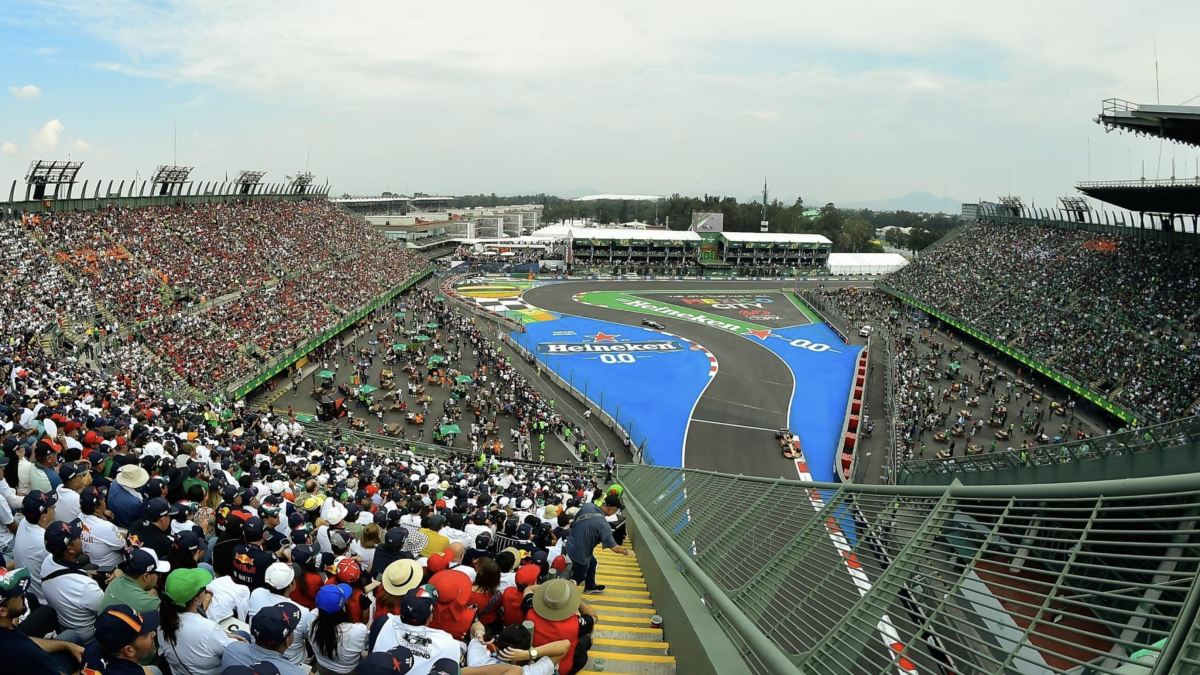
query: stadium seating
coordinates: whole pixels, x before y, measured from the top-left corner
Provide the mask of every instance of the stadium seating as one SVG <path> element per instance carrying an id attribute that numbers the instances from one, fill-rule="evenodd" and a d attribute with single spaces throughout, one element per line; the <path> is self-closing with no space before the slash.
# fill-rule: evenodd
<path id="1" fill-rule="evenodd" d="M 1194 413 L 1200 408 L 1200 362 L 1195 351 L 1195 334 L 1200 325 L 1200 305 L 1193 252 L 1125 238 L 1102 237 L 1094 233 L 1038 226 L 1020 226 L 979 223 L 888 277 L 887 282 L 897 290 L 957 318 L 1087 384 L 1147 421 L 1158 422 Z"/>
<path id="2" fill-rule="evenodd" d="M 37 270 L 36 284 L 18 276 L 4 281 L 45 292 L 7 295 L 9 302 L 36 303 L 20 313 L 23 320 L 44 322 L 54 315 L 72 319 L 100 312 L 143 343 L 192 387 L 210 391 L 253 372 L 255 365 L 244 353 L 251 345 L 262 359 L 278 355 L 299 341 L 336 324 L 347 313 L 408 279 L 425 265 L 421 259 L 325 200 L 263 201 L 123 208 L 26 216 L 21 223 L 3 224 L 15 247 L 5 255 L 25 263 L 19 270 Z"/>

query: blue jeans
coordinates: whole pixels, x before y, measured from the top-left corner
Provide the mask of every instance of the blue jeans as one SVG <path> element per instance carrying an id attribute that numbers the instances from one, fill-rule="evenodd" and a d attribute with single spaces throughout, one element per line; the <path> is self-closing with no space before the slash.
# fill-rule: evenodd
<path id="1" fill-rule="evenodd" d="M 571 569 L 571 578 L 577 585 L 582 584 L 585 590 L 596 589 L 596 577 L 598 562 L 593 555 L 587 565 L 573 561 Z"/>

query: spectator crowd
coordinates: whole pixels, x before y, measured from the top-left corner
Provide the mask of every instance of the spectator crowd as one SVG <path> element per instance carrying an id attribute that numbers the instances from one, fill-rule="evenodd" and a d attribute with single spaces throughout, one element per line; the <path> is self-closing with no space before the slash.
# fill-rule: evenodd
<path id="1" fill-rule="evenodd" d="M 53 320 L 92 326 L 99 307 L 120 332 L 140 342 L 186 384 L 204 391 L 214 391 L 255 371 L 255 363 L 283 354 L 299 342 L 339 323 L 347 314 L 419 272 L 426 263 L 353 216 L 323 200 L 262 200 L 254 201 L 106 209 L 30 215 L 2 224 L 10 245 L 2 255 L 13 274 L 5 279 L 7 308 L 33 331 Z"/>
<path id="2" fill-rule="evenodd" d="M 144 673 L 175 675 L 379 674 L 570 675 L 585 666 L 597 617 L 583 596 L 606 590 L 596 583 L 596 545 L 624 554 L 619 485 L 605 491 L 593 476 L 578 470 L 469 454 L 436 458 L 308 438 L 293 419 L 241 406 L 201 405 L 162 397 L 157 382 L 134 371 L 110 376 L 75 362 L 49 358 L 10 330 L 0 361 L 9 374 L 0 389 L 0 648 L 27 673 Z"/>
<path id="3" fill-rule="evenodd" d="M 1196 336 L 1200 326 L 1200 287 L 1193 248 L 1049 227 L 979 223 L 886 278 L 895 289 L 967 323 L 1099 391 L 1115 403 L 1136 413 L 1145 424 L 1196 414 L 1200 403 L 1200 357 L 1196 352 Z"/>

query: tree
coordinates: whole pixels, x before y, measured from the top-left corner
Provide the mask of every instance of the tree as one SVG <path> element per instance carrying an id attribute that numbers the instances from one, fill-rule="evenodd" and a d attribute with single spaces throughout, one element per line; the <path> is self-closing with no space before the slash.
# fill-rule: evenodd
<path id="1" fill-rule="evenodd" d="M 922 227 L 917 227 L 910 230 L 908 245 L 909 250 L 916 252 L 923 250 L 937 241 L 940 236 Z"/>
<path id="2" fill-rule="evenodd" d="M 884 239 L 892 248 L 903 249 L 908 245 L 908 234 L 897 227 L 891 227 L 885 231 Z"/>

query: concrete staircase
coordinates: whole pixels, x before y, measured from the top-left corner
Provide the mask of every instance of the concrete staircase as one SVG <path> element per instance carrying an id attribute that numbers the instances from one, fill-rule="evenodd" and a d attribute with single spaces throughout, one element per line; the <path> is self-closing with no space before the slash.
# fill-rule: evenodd
<path id="1" fill-rule="evenodd" d="M 675 657 L 669 654 L 669 644 L 663 641 L 662 629 L 651 628 L 651 619 L 656 613 L 636 558 L 616 555 L 597 547 L 596 554 L 598 560 L 597 583 L 606 586 L 606 590 L 600 595 L 585 595 L 583 599 L 599 614 L 599 622 L 593 635 L 593 643 L 588 664 L 578 675 L 616 674 L 639 675 L 674 675 L 676 671 Z M 625 546 L 632 548 L 633 542 L 627 539 Z"/>

